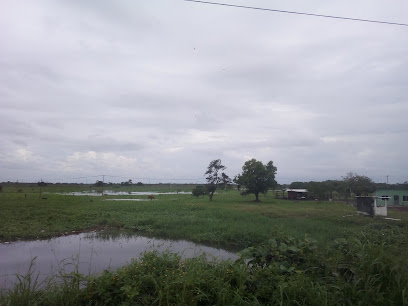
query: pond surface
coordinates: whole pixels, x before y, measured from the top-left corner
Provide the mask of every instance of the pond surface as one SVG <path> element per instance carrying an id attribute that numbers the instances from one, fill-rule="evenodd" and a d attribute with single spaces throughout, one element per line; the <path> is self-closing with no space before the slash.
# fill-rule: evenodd
<path id="1" fill-rule="evenodd" d="M 0 288 L 12 288 L 12 284 L 17 280 L 15 274 L 26 275 L 32 259 L 36 257 L 34 271 L 39 273 L 39 281 L 50 275 L 54 275 L 61 271 L 68 273 L 75 271 L 75 266 L 79 267 L 78 272 L 84 275 L 102 272 L 106 269 L 114 270 L 130 262 L 132 258 L 139 258 L 144 251 L 156 250 L 162 252 L 166 250 L 177 253 L 184 258 L 189 258 L 201 255 L 205 253 L 207 258 L 228 259 L 238 259 L 237 255 L 223 250 L 199 245 L 186 241 L 175 241 L 137 236 L 115 236 L 99 233 L 83 233 L 79 234 L 55 238 L 49 240 L 27 241 L 0 244 Z"/>
<path id="2" fill-rule="evenodd" d="M 108 198 L 110 199 L 106 199 L 106 201 L 151 201 L 153 200 L 147 199 L 136 199 L 120 198 Z"/>
<path id="3" fill-rule="evenodd" d="M 173 195 L 177 194 L 182 195 L 190 195 L 193 193 L 189 192 L 185 192 L 183 191 L 177 192 L 148 192 L 150 191 L 144 192 L 126 192 L 122 191 L 104 190 L 103 193 L 105 195 Z M 90 191 L 74 192 L 61 193 L 57 193 L 57 194 L 64 195 L 85 196 L 102 196 L 102 192 L 98 192 L 94 190 Z"/>

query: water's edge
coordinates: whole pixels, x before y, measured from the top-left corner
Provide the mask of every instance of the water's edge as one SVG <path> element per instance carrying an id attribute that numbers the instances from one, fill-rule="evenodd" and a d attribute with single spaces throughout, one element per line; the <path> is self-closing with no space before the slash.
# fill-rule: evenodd
<path id="1" fill-rule="evenodd" d="M 183 240 L 172 240 L 152 238 L 125 234 L 117 235 L 101 232 L 90 232 L 58 237 L 46 240 L 24 241 L 0 244 L 0 288 L 10 289 L 17 280 L 17 275 L 26 275 L 33 260 L 34 274 L 39 276 L 40 281 L 52 275 L 63 273 L 78 272 L 85 275 L 100 273 L 107 269 L 114 270 L 123 266 L 130 262 L 132 258 L 139 258 L 144 252 L 154 250 L 161 252 L 168 251 L 179 254 L 182 258 L 190 258 L 205 254 L 210 259 L 228 259 L 235 260 L 239 258 L 236 254 L 220 249 L 205 246 Z"/>

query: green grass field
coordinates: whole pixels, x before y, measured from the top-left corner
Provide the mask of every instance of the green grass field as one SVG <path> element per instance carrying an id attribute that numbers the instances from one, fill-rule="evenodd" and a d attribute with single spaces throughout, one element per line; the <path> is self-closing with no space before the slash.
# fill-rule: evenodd
<path id="1" fill-rule="evenodd" d="M 358 216 L 355 208 L 342 202 L 290 201 L 275 199 L 271 194 L 261 198 L 262 202 L 254 202 L 251 196 L 242 197 L 237 190 L 220 191 L 210 203 L 207 197 L 196 198 L 190 195 L 175 194 L 155 196 L 155 200 L 142 202 L 113 201 L 112 198 L 135 198 L 146 199 L 147 196 L 126 195 L 122 196 L 82 196 L 62 195 L 57 193 L 96 189 L 90 186 L 78 185 L 54 185 L 41 188 L 41 194 L 38 186 L 5 186 L 0 194 L 0 242 L 51 237 L 69 233 L 103 228 L 162 238 L 183 239 L 236 251 L 252 246 L 259 246 L 252 250 L 259 260 L 259 264 L 249 267 L 242 263 L 209 263 L 202 259 L 187 260 L 182 268 L 181 260 L 175 255 L 146 254 L 144 259 L 132 263 L 127 269 L 131 273 L 119 272 L 122 283 L 112 282 L 116 275 L 112 272 L 88 280 L 85 289 L 72 283 L 30 294 L 23 290 L 1 294 L 0 303 L 23 304 L 29 303 L 51 304 L 57 297 L 72 300 L 72 304 L 92 305 L 97 304 L 226 304 L 291 304 L 295 305 L 348 304 L 402 305 L 407 302 L 408 288 L 406 255 L 408 250 L 408 212 L 389 211 L 389 217 L 402 219 L 398 221 Z M 117 191 L 191 191 L 192 185 L 146 185 L 126 187 L 105 187 Z M 316 240 L 316 246 L 313 250 L 303 249 L 304 241 Z M 156 261 L 161 261 L 161 273 L 149 274 Z M 185 273 L 186 278 L 168 278 L 170 272 Z M 209 280 L 204 284 L 197 275 L 204 272 Z M 141 262 L 149 266 L 143 274 L 139 271 Z M 216 291 L 224 283 L 225 292 Z M 278 242 L 266 242 L 276 238 Z M 281 258 L 275 261 L 270 258 Z"/>
<path id="2" fill-rule="evenodd" d="M 77 186 L 53 186 L 42 187 L 42 197 L 39 196 L 39 187 L 30 187 L 20 192 L 15 192 L 12 187 L 4 190 L 0 195 L 1 214 L 2 220 L 0 227 L 0 241 L 11 241 L 19 239 L 29 239 L 46 238 L 61 235 L 67 232 L 95 229 L 103 227 L 124 230 L 166 238 L 185 239 L 201 243 L 221 246 L 227 248 L 243 248 L 266 239 L 277 229 L 294 237 L 302 237 L 307 234 L 323 244 L 335 238 L 347 236 L 350 232 L 357 231 L 364 225 L 374 222 L 394 224 L 394 221 L 358 216 L 355 208 L 342 202 L 327 202 L 309 201 L 297 202 L 275 199 L 271 195 L 263 197 L 260 203 L 253 202 L 250 196 L 243 197 L 236 191 L 221 191 L 215 195 L 213 201 L 209 202 L 207 197 L 196 198 L 190 195 L 157 195 L 154 201 L 139 202 L 123 201 L 112 201 L 111 198 L 134 198 L 147 199 L 147 196 L 126 195 L 122 196 L 77 196 L 54 194 L 56 192 L 69 192 L 78 191 Z M 179 190 L 191 191 L 192 186 L 155 186 L 109 188 L 116 191 L 156 191 L 163 192 Z M 402 218 L 401 224 L 408 222 L 408 213 L 390 211 L 390 217 Z M 91 186 L 81 190 L 97 189 Z"/>

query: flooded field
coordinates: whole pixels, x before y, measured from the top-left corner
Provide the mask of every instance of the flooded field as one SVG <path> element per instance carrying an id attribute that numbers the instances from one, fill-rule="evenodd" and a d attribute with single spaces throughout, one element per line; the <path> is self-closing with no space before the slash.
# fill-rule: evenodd
<path id="1" fill-rule="evenodd" d="M 110 199 L 106 199 L 106 201 L 139 201 L 137 202 L 144 201 L 152 201 L 149 199 L 136 199 L 120 198 L 108 198 Z"/>
<path id="2" fill-rule="evenodd" d="M 182 191 L 178 192 L 150 192 L 146 191 L 140 192 L 131 192 L 117 191 L 107 190 L 103 191 L 103 193 L 100 191 L 91 190 L 93 191 L 72 192 L 62 193 L 58 193 L 56 194 L 64 195 L 85 196 L 93 196 L 110 195 L 116 196 L 125 195 L 139 195 L 143 196 L 150 195 L 173 195 L 177 194 L 182 195 L 189 195 L 193 194 L 190 192 L 186 192 Z"/>
<path id="3" fill-rule="evenodd" d="M 50 275 L 61 273 L 65 274 L 75 271 L 86 275 L 101 272 L 107 269 L 116 269 L 130 262 L 131 258 L 136 258 L 146 251 L 155 250 L 162 252 L 167 250 L 178 253 L 185 258 L 195 257 L 205 253 L 208 258 L 231 259 L 238 259 L 237 255 L 223 250 L 199 245 L 186 241 L 175 241 L 137 236 L 114 236 L 102 233 L 84 233 L 80 234 L 54 238 L 49 240 L 27 241 L 0 244 L 0 288 L 11 288 L 13 283 L 17 280 L 16 274 L 25 275 L 29 269 L 30 263 L 34 259 L 34 272 L 39 274 L 39 281 Z"/>

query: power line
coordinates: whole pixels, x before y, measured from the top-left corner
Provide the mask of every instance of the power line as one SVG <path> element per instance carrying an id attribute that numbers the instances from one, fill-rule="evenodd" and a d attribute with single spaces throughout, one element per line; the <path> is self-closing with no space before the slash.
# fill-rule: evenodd
<path id="1" fill-rule="evenodd" d="M 272 12 L 292 14 L 303 15 L 317 17 L 337 19 L 355 21 L 363 22 L 376 23 L 390 25 L 404 26 L 408 27 L 408 24 L 376 20 L 365 19 L 346 17 L 328 15 L 308 13 L 302 12 L 282 10 L 265 8 L 248 6 L 239 5 L 222 3 L 202 1 L 196 0 L 183 0 L 185 1 L 199 3 L 204 4 L 208 4 L 222 6 L 241 8 L 256 10 L 268 11 Z"/>
<path id="2" fill-rule="evenodd" d="M 74 180 L 81 179 L 85 179 L 94 177 L 98 177 L 101 175 L 96 175 L 92 176 L 85 176 L 81 177 L 69 178 L 61 178 L 64 179 Z M 57 179 L 59 178 L 55 179 L 53 180 L 59 180 Z"/>

